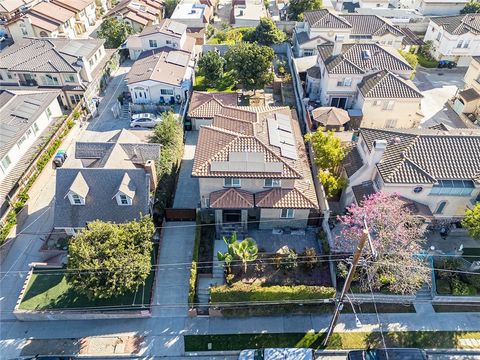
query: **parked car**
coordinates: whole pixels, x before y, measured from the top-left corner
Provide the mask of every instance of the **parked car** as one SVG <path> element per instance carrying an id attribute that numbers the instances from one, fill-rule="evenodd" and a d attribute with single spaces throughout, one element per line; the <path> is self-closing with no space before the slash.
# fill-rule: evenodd
<path id="1" fill-rule="evenodd" d="M 161 118 L 154 114 L 150 113 L 143 113 L 139 114 L 136 114 L 132 115 L 130 126 L 131 127 L 136 128 L 143 127 L 148 128 L 152 128 L 154 127 L 161 122 Z"/>
<path id="2" fill-rule="evenodd" d="M 391 348 L 389 349 L 380 349 L 358 350 L 353 350 L 348 353 L 347 360 L 425 360 L 429 359 L 424 350 L 419 349 L 415 348 Z"/>
<path id="3" fill-rule="evenodd" d="M 56 167 L 59 167 L 63 166 L 64 163 L 67 158 L 67 154 L 65 150 L 58 150 L 55 156 L 54 157 L 53 162 Z"/>
<path id="4" fill-rule="evenodd" d="M 238 360 L 304 360 L 314 360 L 314 350 L 306 348 L 264 348 L 266 349 L 247 350 L 243 350 L 239 355 Z"/>
<path id="5" fill-rule="evenodd" d="M 451 69 L 457 66 L 457 64 L 455 62 L 447 60 L 442 60 L 438 62 L 438 68 L 447 68 Z"/>

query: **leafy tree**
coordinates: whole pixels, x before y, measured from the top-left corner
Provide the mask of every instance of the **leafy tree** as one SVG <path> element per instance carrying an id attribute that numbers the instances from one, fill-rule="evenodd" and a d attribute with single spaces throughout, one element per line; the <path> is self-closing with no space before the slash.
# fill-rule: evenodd
<path id="1" fill-rule="evenodd" d="M 118 19 L 114 17 L 107 17 L 102 23 L 98 32 L 98 37 L 106 39 L 105 46 L 107 48 L 117 48 L 121 46 L 127 39 L 129 35 L 133 34 L 133 30 L 131 26 L 125 22 Z"/>
<path id="2" fill-rule="evenodd" d="M 399 52 L 414 70 L 415 70 L 418 64 L 418 58 L 416 55 L 406 51 L 400 51 L 399 49 Z"/>
<path id="3" fill-rule="evenodd" d="M 97 220 L 89 223 L 87 227 L 71 240 L 69 247 L 67 280 L 78 293 L 85 295 L 90 299 L 98 299 L 115 297 L 134 290 L 145 282 L 151 270 L 151 255 L 153 244 L 151 239 L 154 232 L 154 226 L 150 217 L 143 216 L 139 221 L 133 221 L 123 224 L 115 224 Z"/>
<path id="4" fill-rule="evenodd" d="M 288 13 L 288 19 L 292 21 L 303 21 L 303 13 L 306 11 L 321 9 L 323 4 L 321 0 L 290 0 L 289 4 Z"/>
<path id="5" fill-rule="evenodd" d="M 260 22 L 255 29 L 253 36 L 253 40 L 258 42 L 258 44 L 263 45 L 270 46 L 274 44 L 283 43 L 286 39 L 286 34 L 278 28 L 272 19 L 264 17 L 260 19 Z"/>
<path id="6" fill-rule="evenodd" d="M 227 68 L 234 71 L 237 78 L 244 88 L 248 90 L 254 90 L 262 88 L 273 80 L 273 74 L 271 70 L 272 64 L 274 57 L 274 52 L 271 48 L 253 43 L 240 43 L 231 47 L 230 47 L 225 56 L 227 63 Z"/>
<path id="7" fill-rule="evenodd" d="M 470 1 L 470 2 L 466 4 L 464 8 L 460 11 L 461 14 L 476 13 L 480 13 L 480 3 L 476 1 Z"/>
<path id="8" fill-rule="evenodd" d="M 422 249 L 424 241 L 424 231 L 419 219 L 414 216 L 398 195 L 379 192 L 364 199 L 361 206 L 354 204 L 347 208 L 347 214 L 338 218 L 342 226 L 341 234 L 335 238 L 335 252 L 353 252 L 363 232 L 364 226 L 364 219 L 368 226 L 373 246 L 377 254 L 376 261 L 370 261 L 360 274 L 360 283 L 363 289 L 369 290 L 370 285 L 377 290 L 384 286 L 393 293 L 409 294 L 413 293 L 430 280 L 430 268 L 423 257 L 416 256 Z M 368 242 L 364 249 L 365 256 L 370 253 Z"/>
<path id="9" fill-rule="evenodd" d="M 244 270 L 246 273 L 247 269 L 248 262 L 252 261 L 256 259 L 258 255 L 258 247 L 255 241 L 251 238 L 247 238 L 240 242 L 238 241 L 231 244 L 233 251 L 238 258 L 240 258 L 244 266 Z"/>
<path id="10" fill-rule="evenodd" d="M 231 272 L 231 262 L 233 261 L 235 254 L 231 245 L 236 242 L 237 242 L 237 235 L 234 231 L 231 237 L 224 236 L 223 239 L 227 246 L 227 252 L 223 253 L 220 251 L 217 252 L 217 258 L 219 261 L 223 261 L 227 270 L 227 273 L 230 274 Z"/>
<path id="11" fill-rule="evenodd" d="M 343 189 L 348 185 L 348 181 L 344 178 L 339 176 L 335 176 L 328 170 L 319 170 L 318 177 L 324 188 L 326 197 L 331 198 L 335 196 Z"/>
<path id="12" fill-rule="evenodd" d="M 164 147 L 171 148 L 175 148 L 183 142 L 183 132 L 182 127 L 176 116 L 173 112 L 166 112 L 162 114 L 162 121 L 154 127 L 154 141 L 160 143 Z"/>
<path id="13" fill-rule="evenodd" d="M 209 51 L 200 58 L 198 64 L 200 71 L 205 77 L 207 84 L 213 86 L 217 80 L 222 78 L 224 71 L 225 59 L 219 55 L 218 51 Z"/>
<path id="14" fill-rule="evenodd" d="M 480 203 L 477 203 L 475 207 L 472 209 L 467 209 L 465 213 L 465 216 L 462 222 L 462 226 L 464 226 L 468 231 L 469 235 L 475 239 L 480 240 Z"/>
<path id="15" fill-rule="evenodd" d="M 179 1 L 180 0 L 164 0 L 163 5 L 164 5 L 165 17 L 166 18 L 170 18 L 174 11 Z"/>
<path id="16" fill-rule="evenodd" d="M 345 152 L 340 139 L 336 138 L 333 131 L 323 132 L 320 128 L 316 132 L 305 135 L 306 140 L 311 143 L 314 152 L 316 165 L 321 169 L 334 171 L 342 162 L 345 156 Z"/>

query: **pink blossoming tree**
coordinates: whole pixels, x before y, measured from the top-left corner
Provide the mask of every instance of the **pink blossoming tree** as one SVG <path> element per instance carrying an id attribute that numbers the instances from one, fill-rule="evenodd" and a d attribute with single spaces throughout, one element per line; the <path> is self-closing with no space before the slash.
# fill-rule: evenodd
<path id="1" fill-rule="evenodd" d="M 354 204 L 347 208 L 347 214 L 339 217 L 342 228 L 341 234 L 336 237 L 334 251 L 339 252 L 353 252 L 361 236 L 364 226 L 364 217 L 369 230 L 372 243 L 378 257 L 373 260 L 368 242 L 364 249 L 364 254 L 367 260 L 366 266 L 359 268 L 359 281 L 363 290 L 369 290 L 371 285 L 373 289 L 387 288 L 391 292 L 405 294 L 412 294 L 425 283 L 430 283 L 430 270 L 428 264 L 423 257 L 416 256 L 421 250 L 425 240 L 423 228 L 420 219 L 414 216 L 404 201 L 400 199 L 398 195 L 379 192 L 364 199 L 361 206 Z"/>

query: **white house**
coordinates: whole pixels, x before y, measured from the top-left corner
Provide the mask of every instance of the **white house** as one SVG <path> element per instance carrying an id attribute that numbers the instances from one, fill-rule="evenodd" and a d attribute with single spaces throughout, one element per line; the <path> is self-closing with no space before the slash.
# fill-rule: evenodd
<path id="1" fill-rule="evenodd" d="M 41 136 L 46 134 L 54 123 L 60 120 L 63 114 L 57 99 L 61 92 L 57 90 L 5 90 L 0 93 L 0 201 L 3 209 L 8 195 L 15 187 L 18 181 L 38 153 L 41 142 Z"/>
<path id="2" fill-rule="evenodd" d="M 136 60 L 143 51 L 164 47 L 169 47 L 173 49 L 179 49 L 194 54 L 195 39 L 187 35 L 187 25 L 168 19 L 163 19 L 158 24 L 145 27 L 141 33 L 130 36 L 127 40 L 126 46 L 129 51 L 130 58 Z"/>
<path id="3" fill-rule="evenodd" d="M 456 62 L 460 66 L 468 67 L 472 56 L 476 56 L 480 54 L 480 14 L 468 14 L 464 15 L 441 17 L 432 17 L 423 41 L 432 41 L 431 55 L 438 60 L 451 60 Z"/>
<path id="4" fill-rule="evenodd" d="M 458 15 L 465 6 L 470 0 L 414 0 L 414 8 L 418 11 L 425 16 L 441 16 Z"/>
<path id="5" fill-rule="evenodd" d="M 380 8 L 387 9 L 389 6 L 389 0 L 358 0 L 358 3 L 360 8 L 373 9 Z"/>
<path id="6" fill-rule="evenodd" d="M 375 15 L 347 14 L 337 14 L 336 12 L 325 9 L 310 11 L 304 13 L 304 22 L 299 22 L 294 30 L 294 52 L 296 57 L 309 56 L 317 54 L 317 46 L 329 41 L 333 41 L 338 37 L 343 37 L 344 42 L 378 43 L 396 48 L 401 48 L 404 34 L 388 20 Z"/>
<path id="7" fill-rule="evenodd" d="M 185 24 L 189 28 L 194 28 L 198 29 L 205 28 L 210 21 L 213 16 L 213 8 L 206 3 L 200 3 L 188 1 L 180 1 L 177 5 L 171 17 L 172 20 Z"/>
<path id="8" fill-rule="evenodd" d="M 480 130 L 447 130 L 420 129 L 405 130 L 383 129 L 364 129 L 360 130 L 358 141 L 347 156 L 344 162 L 345 175 L 349 178 L 349 184 L 341 199 L 342 205 L 348 205 L 354 202 L 360 203 L 364 196 L 380 191 L 398 194 L 423 216 L 437 218 L 462 218 L 467 207 L 471 207 L 480 201 Z"/>
<path id="9" fill-rule="evenodd" d="M 175 50 L 169 47 L 162 47 L 143 52 L 134 63 L 126 78 L 128 87 L 134 104 L 146 104 L 179 103 L 184 101 L 193 84 L 194 74 L 194 61 L 190 53 L 182 50 Z"/>
<path id="10" fill-rule="evenodd" d="M 263 0 L 232 0 L 232 7 L 233 5 L 231 20 L 232 26 L 237 27 L 256 27 L 260 22 L 260 18 L 270 16 L 266 9 Z"/>

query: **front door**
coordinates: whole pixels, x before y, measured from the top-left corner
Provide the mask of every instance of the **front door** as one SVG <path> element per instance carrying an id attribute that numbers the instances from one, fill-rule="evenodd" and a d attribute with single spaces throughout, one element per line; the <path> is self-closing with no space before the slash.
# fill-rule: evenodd
<path id="1" fill-rule="evenodd" d="M 240 224 L 241 222 L 241 210 L 232 210 L 228 209 L 230 210 L 224 210 L 223 213 L 223 223 L 225 224 L 229 223 L 233 224 L 232 223 Z"/>
<path id="2" fill-rule="evenodd" d="M 335 97 L 331 98 L 331 106 L 334 107 L 345 109 L 347 102 L 347 98 L 343 97 Z"/>

